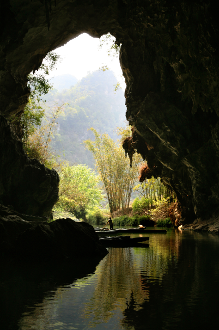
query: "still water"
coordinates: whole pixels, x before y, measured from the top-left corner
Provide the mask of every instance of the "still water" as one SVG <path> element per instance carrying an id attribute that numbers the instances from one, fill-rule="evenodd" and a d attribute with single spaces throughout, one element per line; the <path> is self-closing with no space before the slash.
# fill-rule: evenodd
<path id="1" fill-rule="evenodd" d="M 152 329 L 160 330 L 179 329 L 213 329 L 219 327 L 219 236 L 208 234 L 195 233 L 187 231 L 180 232 L 171 230 L 164 234 L 147 234 L 150 238 L 148 248 L 109 248 L 109 254 L 97 264 L 89 261 L 82 265 L 77 263 L 73 265 L 65 264 L 17 265 L 9 263 L 1 266 L 0 283 L 0 330 L 62 330 L 113 329 L 117 330 Z"/>

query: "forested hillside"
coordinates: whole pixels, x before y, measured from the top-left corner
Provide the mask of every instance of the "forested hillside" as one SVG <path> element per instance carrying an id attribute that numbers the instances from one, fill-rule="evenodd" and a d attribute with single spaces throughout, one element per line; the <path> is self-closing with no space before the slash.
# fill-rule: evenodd
<path id="1" fill-rule="evenodd" d="M 52 143 L 53 150 L 63 159 L 67 160 L 72 164 L 86 164 L 91 167 L 94 167 L 94 161 L 90 152 L 84 146 L 83 141 L 87 139 L 93 139 L 93 135 L 89 130 L 92 126 L 100 133 L 107 133 L 115 140 L 117 139 L 116 128 L 120 126 L 125 126 L 125 110 L 126 112 L 124 93 L 121 88 L 115 91 L 117 81 L 112 71 L 102 71 L 100 70 L 88 75 L 71 88 L 59 91 L 54 88 L 46 97 L 48 109 L 55 104 L 61 105 L 64 104 L 63 111 L 59 117 L 58 122 L 58 128 Z M 56 85 L 58 84 L 57 77 L 56 78 Z"/>

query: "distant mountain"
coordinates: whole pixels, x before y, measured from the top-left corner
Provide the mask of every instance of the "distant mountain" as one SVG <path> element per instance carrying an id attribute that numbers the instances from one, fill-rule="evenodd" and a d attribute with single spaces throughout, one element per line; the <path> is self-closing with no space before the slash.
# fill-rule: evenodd
<path id="1" fill-rule="evenodd" d="M 51 84 L 53 84 L 54 89 L 57 89 L 59 91 L 66 89 L 68 89 L 74 86 L 78 81 L 75 77 L 69 74 L 65 74 L 57 76 L 56 76 L 50 79 Z"/>
<path id="2" fill-rule="evenodd" d="M 121 88 L 115 91 L 117 81 L 112 71 L 100 71 L 100 70 L 86 76 L 73 87 L 61 91 L 53 90 L 46 96 L 47 104 L 51 105 L 55 103 L 60 105 L 66 103 L 63 114 L 58 118 L 58 130 L 54 137 L 52 145 L 55 153 L 60 155 L 62 159 L 68 160 L 72 164 L 86 164 L 91 167 L 94 167 L 94 162 L 92 154 L 84 147 L 83 141 L 89 139 L 94 139 L 93 133 L 88 129 L 93 127 L 100 133 L 106 133 L 115 140 L 119 139 L 116 133 L 116 127 L 126 126 L 126 121 L 125 114 L 126 110 L 124 94 Z"/>

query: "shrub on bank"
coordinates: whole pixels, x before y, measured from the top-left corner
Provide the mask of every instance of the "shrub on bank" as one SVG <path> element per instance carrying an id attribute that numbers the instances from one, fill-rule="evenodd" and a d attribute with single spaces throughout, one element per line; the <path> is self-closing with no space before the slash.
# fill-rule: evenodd
<path id="1" fill-rule="evenodd" d="M 144 213 L 147 210 L 149 210 L 151 204 L 152 206 L 153 202 L 151 199 L 150 199 L 143 197 L 140 199 L 138 197 L 133 201 L 132 206 L 133 214 L 137 214 L 136 215 Z"/>
<path id="2" fill-rule="evenodd" d="M 154 226 L 154 221 L 152 220 L 151 219 L 149 215 L 145 216 L 140 216 L 136 215 L 136 216 L 129 217 L 125 215 L 122 216 L 118 217 L 117 217 L 113 219 L 113 223 L 115 226 L 119 226 L 121 227 L 126 226 L 130 226 L 137 227 L 138 225 L 149 226 Z"/>
<path id="3" fill-rule="evenodd" d="M 156 225 L 158 226 L 156 227 L 172 227 L 173 225 L 170 219 L 171 218 L 168 218 L 164 219 L 160 219 L 158 220 Z"/>
<path id="4" fill-rule="evenodd" d="M 87 220 L 89 224 L 97 226 L 102 225 L 106 223 L 106 218 L 101 210 L 93 210 L 95 211 L 90 211 L 87 216 Z"/>

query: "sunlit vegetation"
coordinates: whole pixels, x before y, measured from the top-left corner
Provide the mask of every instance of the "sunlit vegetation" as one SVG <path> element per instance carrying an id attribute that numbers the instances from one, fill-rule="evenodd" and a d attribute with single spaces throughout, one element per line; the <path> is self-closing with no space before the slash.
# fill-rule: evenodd
<path id="1" fill-rule="evenodd" d="M 53 52 L 49 52 L 46 57 L 45 60 L 37 72 L 28 74 L 28 86 L 31 92 L 26 106 L 23 113 L 12 116 L 10 121 L 13 129 L 22 141 L 24 150 L 29 158 L 34 158 L 39 160 L 43 164 L 49 168 L 57 168 L 58 164 L 56 158 L 52 152 L 50 143 L 57 123 L 57 118 L 62 109 L 62 106 L 53 106 L 50 111 L 50 114 L 45 115 L 45 101 L 43 101 L 43 97 L 52 89 L 52 85 L 49 83 L 48 76 L 51 70 L 53 70 L 59 59 L 59 55 Z"/>
<path id="2" fill-rule="evenodd" d="M 138 227 L 139 225 L 148 226 L 153 226 L 153 222 L 151 219 L 150 215 L 141 215 L 129 216 L 125 215 L 123 216 L 117 217 L 113 219 L 113 222 L 115 226 L 122 226 L 120 227 L 127 226 L 131 226 Z"/>
<path id="3" fill-rule="evenodd" d="M 103 199 L 103 195 L 101 190 L 99 186 L 99 177 L 90 169 L 85 165 L 81 165 L 71 166 L 66 165 L 62 169 L 60 173 L 59 200 L 56 205 L 54 209 L 59 209 L 70 212 L 77 218 L 80 218 L 87 221 L 86 215 L 87 216 L 88 211 L 100 205 L 101 200 Z"/>
<path id="4" fill-rule="evenodd" d="M 118 56 L 119 54 L 120 49 L 121 45 L 120 43 L 116 42 L 116 38 L 109 33 L 105 34 L 106 35 L 101 36 L 100 41 L 100 48 L 107 45 L 108 51 L 108 55 L 112 57 Z"/>
<path id="5" fill-rule="evenodd" d="M 49 53 L 46 64 L 42 64 L 39 73 L 29 75 L 29 84 L 31 91 L 29 101 L 22 115 L 11 119 L 11 124 L 22 140 L 24 149 L 28 157 L 37 159 L 48 168 L 55 168 L 60 175 L 59 199 L 54 208 L 55 219 L 59 217 L 70 217 L 86 221 L 94 225 L 103 225 L 110 214 L 114 219 L 114 224 L 120 226 L 127 226 L 149 225 L 155 208 L 165 202 L 170 193 L 159 178 L 152 178 L 138 184 L 139 167 L 148 165 L 142 161 L 139 154 L 135 153 L 132 158 L 132 165 L 126 156 L 122 147 L 122 143 L 126 138 L 131 136 L 131 126 L 117 128 L 112 139 L 106 132 L 112 132 L 118 122 L 118 115 L 122 110 L 121 101 L 113 86 L 115 79 L 111 71 L 106 72 L 98 71 L 88 75 L 79 82 L 68 77 L 75 85 L 61 91 L 54 90 L 46 77 L 59 59 L 55 53 Z M 86 157 L 91 165 L 95 161 L 97 173 L 86 165 L 81 165 L 78 159 L 84 159 L 86 164 Z M 68 162 L 62 162 L 63 157 L 61 147 L 63 142 L 67 151 L 65 158 L 69 161 L 76 160 L 74 165 Z M 169 225 L 165 219 L 160 219 L 159 225 Z M 137 197 L 131 202 L 133 192 Z M 100 129 L 104 129 L 106 133 L 99 133 Z M 88 154 L 85 158 L 82 149 Z M 110 40 L 111 36 L 107 36 L 105 40 Z M 120 135 L 120 141 L 115 139 Z M 116 45 L 114 50 L 120 49 Z M 87 130 L 91 125 L 95 127 Z M 69 154 L 74 154 L 73 159 Z M 84 141 L 86 148 L 82 146 Z"/>
<path id="6" fill-rule="evenodd" d="M 163 184 L 160 178 L 155 179 L 153 176 L 151 179 L 147 179 L 141 183 L 137 184 L 134 188 L 133 190 L 139 193 L 139 195 L 148 200 L 148 203 L 153 203 L 153 201 L 160 201 L 164 198 L 167 198 L 171 193 L 167 187 Z M 154 204 L 150 205 L 152 206 Z"/>
<path id="7" fill-rule="evenodd" d="M 51 143 L 54 132 L 57 127 L 57 118 L 62 110 L 62 107 L 54 107 L 50 116 L 43 115 L 43 122 L 38 124 L 33 125 L 32 131 L 25 132 L 27 133 L 23 142 L 24 149 L 29 158 L 33 158 L 37 159 L 48 168 L 54 168 L 58 169 L 61 163 L 57 161 L 57 156 L 52 152 Z M 28 117 L 27 120 L 28 122 Z"/>
<path id="8" fill-rule="evenodd" d="M 114 212 L 120 209 L 124 210 L 128 208 L 130 203 L 132 191 L 135 184 L 138 172 L 138 166 L 141 160 L 140 155 L 136 154 L 133 160 L 133 165 L 131 168 L 129 161 L 125 156 L 124 151 L 121 145 L 116 144 L 107 134 L 100 134 L 93 128 L 91 129 L 95 136 L 95 141 L 90 140 L 86 140 L 85 143 L 87 147 L 92 153 L 95 159 L 97 169 L 104 186 L 108 201 L 111 215 L 112 217 Z"/>
<path id="9" fill-rule="evenodd" d="M 173 225 L 170 219 L 171 218 L 165 218 L 167 219 L 162 220 L 164 219 L 159 219 L 157 222 L 157 227 L 172 227 Z"/>
<path id="10" fill-rule="evenodd" d="M 125 102 L 123 92 L 121 89 L 115 92 L 115 88 L 117 81 L 112 71 L 104 71 L 98 70 L 88 75 L 81 80 L 65 89 L 59 90 L 51 90 L 46 96 L 47 103 L 46 114 L 55 101 L 59 106 L 64 104 L 63 111 L 57 120 L 58 124 L 58 128 L 51 145 L 55 154 L 60 155 L 61 159 L 68 161 L 70 165 L 79 164 L 86 164 L 90 167 L 95 168 L 94 160 L 90 153 L 84 146 L 83 141 L 87 139 L 93 139 L 93 133 L 89 130 L 92 126 L 100 133 L 107 133 L 114 141 L 118 138 L 116 131 L 116 126 L 125 126 Z M 56 82 L 55 86 L 59 86 Z"/>

